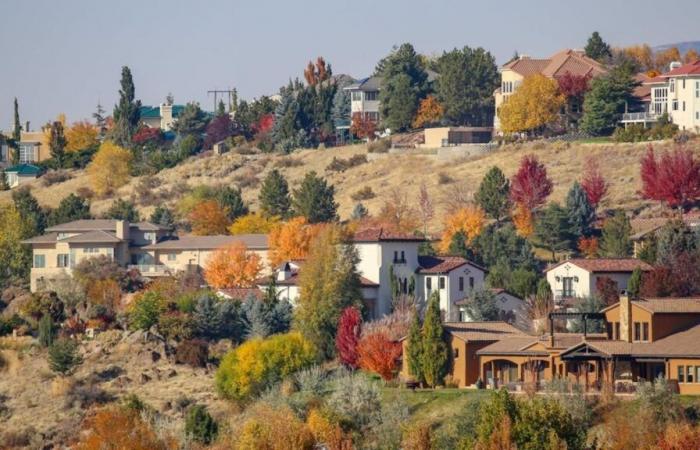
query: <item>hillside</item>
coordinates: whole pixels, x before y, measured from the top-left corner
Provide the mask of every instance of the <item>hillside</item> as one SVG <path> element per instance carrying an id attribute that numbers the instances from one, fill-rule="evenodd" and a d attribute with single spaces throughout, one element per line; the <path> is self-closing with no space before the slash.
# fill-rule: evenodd
<path id="1" fill-rule="evenodd" d="M 417 198 L 420 185 L 424 182 L 438 207 L 431 228 L 439 231 L 441 214 L 455 201 L 470 196 L 476 189 L 485 172 L 492 166 L 499 166 L 509 177 L 515 172 L 523 155 L 534 153 L 544 162 L 554 183 L 553 201 L 562 201 L 572 183 L 580 178 L 584 161 L 589 155 L 598 158 L 604 175 L 610 183 L 609 194 L 602 204 L 603 208 L 624 208 L 641 211 L 650 204 L 637 196 L 640 187 L 639 160 L 646 150 L 647 143 L 627 144 L 603 143 L 535 143 L 507 145 L 488 154 L 449 161 L 440 161 L 435 155 L 398 153 L 368 154 L 366 145 L 357 145 L 321 150 L 299 150 L 288 156 L 265 154 L 242 155 L 234 151 L 221 156 L 205 155 L 194 157 L 175 168 L 165 170 L 154 176 L 135 178 L 116 192 L 115 197 L 132 198 L 146 218 L 157 204 L 164 203 L 173 206 L 187 189 L 202 184 L 230 183 L 242 187 L 244 198 L 255 211 L 260 182 L 270 170 L 277 167 L 287 178 L 292 188 L 298 185 L 306 172 L 313 170 L 327 178 L 335 186 L 341 219 L 349 217 L 356 202 L 350 196 L 365 186 L 369 186 L 375 194 L 374 198 L 362 201 L 372 214 L 377 213 L 392 191 L 399 188 L 409 199 Z M 85 171 L 73 171 L 73 178 L 65 182 L 46 187 L 40 179 L 32 183 L 33 193 L 43 205 L 55 207 L 63 197 L 90 184 Z M 358 154 L 367 154 L 367 162 L 340 172 L 325 170 L 333 158 L 345 159 Z M 98 215 L 106 210 L 114 199 L 93 199 L 92 212 Z M 669 142 L 654 143 L 656 150 L 671 148 L 673 144 Z M 0 192 L 0 202 L 9 201 L 10 192 Z"/>

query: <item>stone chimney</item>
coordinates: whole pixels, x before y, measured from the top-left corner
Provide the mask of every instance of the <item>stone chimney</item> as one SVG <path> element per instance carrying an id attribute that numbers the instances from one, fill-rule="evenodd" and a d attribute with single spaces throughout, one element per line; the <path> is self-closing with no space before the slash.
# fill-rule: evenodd
<path id="1" fill-rule="evenodd" d="M 620 335 L 619 339 L 628 342 L 632 342 L 632 312 L 631 301 L 626 292 L 625 294 L 621 295 L 619 303 L 620 307 L 619 309 L 620 315 Z"/>
<path id="2" fill-rule="evenodd" d="M 116 231 L 115 235 L 118 238 L 125 241 L 129 239 L 129 225 L 130 225 L 128 221 L 121 220 L 117 220 L 115 225 Z"/>
<path id="3" fill-rule="evenodd" d="M 165 131 L 170 131 L 172 127 L 174 121 L 173 116 L 173 107 L 171 104 L 161 103 L 160 107 L 161 129 Z"/>

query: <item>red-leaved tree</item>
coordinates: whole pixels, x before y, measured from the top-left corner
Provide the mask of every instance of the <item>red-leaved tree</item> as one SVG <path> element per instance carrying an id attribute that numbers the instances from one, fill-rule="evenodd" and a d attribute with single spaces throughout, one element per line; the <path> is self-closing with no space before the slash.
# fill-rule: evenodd
<path id="1" fill-rule="evenodd" d="M 204 142 L 204 148 L 209 149 L 216 143 L 221 141 L 233 135 L 235 131 L 235 127 L 233 122 L 228 114 L 223 114 L 212 119 L 206 127 L 206 136 Z"/>
<path id="2" fill-rule="evenodd" d="M 513 202 L 531 211 L 544 204 L 547 197 L 551 194 L 553 186 L 552 182 L 547 176 L 547 172 L 544 164 L 540 163 L 535 155 L 525 155 L 522 160 L 518 171 L 511 180 L 510 191 L 510 195 Z"/>
<path id="3" fill-rule="evenodd" d="M 132 142 L 139 145 L 150 143 L 158 144 L 162 142 L 163 138 L 163 132 L 158 128 L 152 128 L 144 126 L 132 137 Z"/>
<path id="4" fill-rule="evenodd" d="M 650 144 L 647 152 L 641 160 L 642 196 L 647 199 L 665 202 L 671 207 L 686 208 L 700 198 L 700 160 L 696 160 L 691 150 L 678 148 L 671 152 L 665 151 L 657 161 L 653 148 Z"/>
<path id="5" fill-rule="evenodd" d="M 360 338 L 362 319 L 360 313 L 357 308 L 349 307 L 343 311 L 339 320 L 336 336 L 336 349 L 341 362 L 348 367 L 355 369 L 358 367 L 358 351 L 357 349 Z"/>
<path id="6" fill-rule="evenodd" d="M 608 184 L 604 177 L 601 174 L 598 162 L 594 157 L 588 157 L 584 165 L 583 178 L 581 182 L 582 187 L 586 193 L 589 201 L 594 208 L 596 208 L 602 199 L 607 193 L 608 189 Z"/>
<path id="7" fill-rule="evenodd" d="M 252 126 L 253 131 L 256 136 L 266 134 L 270 132 L 273 128 L 275 119 L 274 114 L 266 114 L 262 115 L 258 121 Z"/>
<path id="8" fill-rule="evenodd" d="M 374 140 L 376 136 L 375 134 L 376 128 L 376 123 L 363 115 L 362 113 L 357 112 L 352 115 L 352 121 L 350 131 L 356 136 L 361 139 L 367 138 L 369 140 Z"/>
<path id="9" fill-rule="evenodd" d="M 604 276 L 596 278 L 596 291 L 599 297 L 605 305 L 611 305 L 617 303 L 619 300 L 619 292 L 617 283 L 609 277 Z"/>
<path id="10" fill-rule="evenodd" d="M 584 75 L 575 75 L 568 71 L 563 75 L 557 78 L 557 80 L 560 92 L 570 99 L 582 100 L 584 95 L 589 90 L 589 82 L 591 78 L 590 74 Z"/>
<path id="11" fill-rule="evenodd" d="M 397 360 L 401 356 L 402 348 L 401 344 L 390 340 L 384 332 L 376 332 L 363 337 L 360 341 L 357 348 L 358 354 L 358 362 L 360 367 L 373 372 L 381 376 L 383 380 L 388 380 L 392 379 L 397 368 Z"/>

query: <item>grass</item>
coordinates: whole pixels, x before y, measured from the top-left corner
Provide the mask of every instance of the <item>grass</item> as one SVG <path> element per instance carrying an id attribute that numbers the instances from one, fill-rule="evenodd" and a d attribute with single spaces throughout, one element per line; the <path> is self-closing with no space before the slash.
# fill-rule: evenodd
<path id="1" fill-rule="evenodd" d="M 419 422 L 423 421 L 436 423 L 441 422 L 450 417 L 454 416 L 454 414 L 468 404 L 469 400 L 475 398 L 481 398 L 489 393 L 484 390 L 460 389 L 453 388 L 437 389 L 433 390 L 429 389 L 417 389 L 414 391 L 407 389 L 385 388 L 382 391 L 382 395 L 385 402 L 400 398 L 406 402 L 408 406 L 412 417 L 412 421 Z"/>

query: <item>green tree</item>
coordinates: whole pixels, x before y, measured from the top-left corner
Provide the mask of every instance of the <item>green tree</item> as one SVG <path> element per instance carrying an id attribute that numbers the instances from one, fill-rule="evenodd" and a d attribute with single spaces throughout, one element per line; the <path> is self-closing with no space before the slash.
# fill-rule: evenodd
<path id="1" fill-rule="evenodd" d="M 640 267 L 636 267 L 632 273 L 629 280 L 627 292 L 630 298 L 639 298 L 642 282 L 642 271 Z"/>
<path id="2" fill-rule="evenodd" d="M 499 86 L 500 78 L 494 57 L 487 51 L 480 47 L 475 49 L 465 46 L 462 50 L 456 49 L 444 53 L 437 61 L 437 68 L 440 75 L 436 82 L 436 92 L 440 103 L 444 108 L 444 118 L 449 124 L 479 126 L 489 125 L 493 122 L 494 106 L 493 91 Z"/>
<path id="3" fill-rule="evenodd" d="M 123 220 L 134 223 L 139 221 L 140 217 L 135 205 L 132 201 L 126 200 L 119 198 L 114 201 L 110 207 L 105 213 L 104 218 L 110 219 Z"/>
<path id="4" fill-rule="evenodd" d="M 439 294 L 436 290 L 430 297 L 423 324 L 422 335 L 421 367 L 425 381 L 429 386 L 434 387 L 442 382 L 447 370 L 448 354 L 448 350 L 444 338 L 444 331 L 441 318 L 439 303 Z"/>
<path id="5" fill-rule="evenodd" d="M 506 418 L 511 424 L 517 419 L 518 409 L 518 405 L 505 388 L 502 388 L 491 393 L 488 400 L 481 405 L 479 418 L 476 428 L 477 438 L 479 442 L 484 444 L 488 443 L 491 437 L 503 424 Z"/>
<path id="6" fill-rule="evenodd" d="M 226 214 L 230 221 L 232 221 L 239 217 L 246 215 L 249 211 L 248 208 L 243 201 L 241 194 L 241 190 L 228 186 L 223 186 L 216 190 L 215 199 L 221 208 L 225 210 Z"/>
<path id="7" fill-rule="evenodd" d="M 52 318 L 50 314 L 44 314 L 39 321 L 38 328 L 38 340 L 40 344 L 44 347 L 50 347 L 54 340 L 56 329 Z"/>
<path id="8" fill-rule="evenodd" d="M 114 125 L 111 131 L 112 140 L 118 145 L 124 148 L 130 148 L 132 143 L 132 138 L 138 128 L 140 120 L 140 110 L 141 104 L 140 100 L 135 100 L 135 88 L 132 75 L 129 67 L 123 65 L 120 84 L 121 86 L 119 93 L 119 102 L 115 106 L 113 112 Z"/>
<path id="9" fill-rule="evenodd" d="M 700 235 L 692 231 L 688 225 L 683 221 L 679 219 L 675 219 L 668 222 L 661 228 L 656 236 L 656 261 L 659 265 L 671 268 L 678 264 L 678 256 L 685 254 L 695 254 L 700 246 Z"/>
<path id="10" fill-rule="evenodd" d="M 77 220 L 91 218 L 89 201 L 72 193 L 62 199 L 58 207 L 50 212 L 48 219 L 48 223 L 52 226 Z"/>
<path id="11" fill-rule="evenodd" d="M 64 127 L 62 121 L 55 121 L 51 124 L 49 142 L 50 154 L 57 166 L 62 168 L 65 156 L 65 149 L 67 142 L 64 132 Z"/>
<path id="12" fill-rule="evenodd" d="M 550 299 L 552 296 L 552 291 L 551 286 L 546 279 L 547 278 L 542 278 L 537 282 L 536 296 L 538 299 L 543 300 Z"/>
<path id="13" fill-rule="evenodd" d="M 0 167 L 0 191 L 5 191 L 10 189 L 10 187 L 8 183 L 6 174 L 4 168 Z"/>
<path id="14" fill-rule="evenodd" d="M 15 189 L 12 193 L 12 199 L 15 207 L 19 214 L 29 227 L 28 231 L 32 237 L 44 233 L 48 220 L 46 211 L 41 207 L 36 199 L 31 193 L 29 187 L 25 186 Z"/>
<path id="15" fill-rule="evenodd" d="M 321 232 L 311 245 L 308 256 L 300 275 L 300 294 L 295 313 L 295 323 L 297 328 L 318 350 L 323 359 L 332 358 L 335 352 L 335 337 L 338 321 L 343 310 L 352 306 L 361 307 L 360 277 L 356 267 L 359 260 L 356 248 L 350 242 L 345 242 L 338 227 L 331 225 Z"/>
<path id="16" fill-rule="evenodd" d="M 152 326 L 157 324 L 160 316 L 166 309 L 166 303 L 160 294 L 154 291 L 148 291 L 139 296 L 134 302 L 129 315 L 130 328 L 148 331 Z"/>
<path id="17" fill-rule="evenodd" d="M 12 139 L 12 143 L 13 151 L 11 157 L 11 161 L 13 165 L 19 164 L 20 159 L 19 156 L 19 144 L 21 140 L 21 135 L 22 127 L 20 121 L 18 102 L 17 98 L 15 96 L 14 101 L 14 117 Z"/>
<path id="18" fill-rule="evenodd" d="M 472 321 L 494 321 L 499 319 L 500 311 L 498 307 L 497 307 L 495 295 L 492 290 L 477 290 L 471 294 L 468 302 L 464 306 L 466 312 Z"/>
<path id="19" fill-rule="evenodd" d="M 51 344 L 48 350 L 49 367 L 54 372 L 64 376 L 70 375 L 74 371 L 77 366 L 81 364 L 83 360 L 78 351 L 78 345 L 74 340 L 68 339 L 59 339 Z"/>
<path id="20" fill-rule="evenodd" d="M 568 193 L 566 199 L 566 207 L 568 219 L 571 226 L 571 233 L 577 238 L 590 235 L 595 217 L 595 210 L 589 201 L 586 192 L 576 180 Z"/>
<path id="21" fill-rule="evenodd" d="M 546 248 L 551 251 L 552 259 L 555 260 L 557 251 L 563 251 L 571 248 L 573 241 L 573 236 L 571 232 L 571 225 L 568 218 L 567 211 L 557 203 L 552 202 L 542 211 L 536 223 L 535 230 L 535 235 L 541 244 Z"/>
<path id="22" fill-rule="evenodd" d="M 284 218 L 288 217 L 291 205 L 288 183 L 284 177 L 277 169 L 273 169 L 266 177 L 263 181 L 259 195 L 260 208 L 262 212 L 266 217 L 277 216 Z"/>
<path id="23" fill-rule="evenodd" d="M 537 289 L 538 275 L 534 270 L 527 269 L 522 267 L 519 267 L 512 271 L 510 278 L 510 282 L 506 285 L 506 289 L 512 292 L 519 297 L 524 299 L 535 293 Z"/>
<path id="24" fill-rule="evenodd" d="M 158 205 L 155 209 L 151 215 L 149 219 L 151 223 L 169 228 L 170 229 L 174 228 L 175 222 L 175 218 L 173 212 L 167 207 Z"/>
<path id="25" fill-rule="evenodd" d="M 587 56 L 598 61 L 602 62 L 611 57 L 612 53 L 610 46 L 603 40 L 598 31 L 594 31 L 591 36 L 590 36 L 584 49 Z"/>
<path id="26" fill-rule="evenodd" d="M 407 362 L 409 373 L 412 376 L 421 384 L 424 382 L 423 376 L 423 372 L 421 364 L 422 360 L 422 336 L 420 319 L 418 311 L 414 310 L 407 340 L 406 353 Z"/>
<path id="27" fill-rule="evenodd" d="M 0 205 L 0 262 L 0 288 L 4 288 L 11 282 L 27 281 L 31 265 L 32 253 L 30 247 L 21 243 L 22 240 L 37 235 L 32 227 L 22 216 L 14 205 Z"/>
<path id="28" fill-rule="evenodd" d="M 509 195 L 510 189 L 510 184 L 508 179 L 498 167 L 494 166 L 484 176 L 475 195 L 475 200 L 488 215 L 500 224 L 501 219 L 507 215 L 511 208 L 511 203 Z"/>
<path id="29" fill-rule="evenodd" d="M 185 433 L 193 438 L 196 442 L 207 445 L 215 441 L 218 434 L 218 424 L 208 412 L 205 406 L 201 405 L 195 405 L 189 408 L 185 421 Z"/>
<path id="30" fill-rule="evenodd" d="M 540 450 L 544 448 L 553 449 L 557 448 L 578 449 L 585 448 L 586 430 L 575 423 L 571 415 L 559 400 L 552 398 L 535 398 L 526 402 L 518 403 L 518 420 L 513 422 L 512 437 L 517 449 L 528 450 Z M 553 442 L 555 446 L 542 446 Z"/>
<path id="31" fill-rule="evenodd" d="M 197 102 L 188 102 L 185 106 L 178 118 L 174 123 L 172 128 L 179 136 L 195 136 L 199 139 L 204 132 L 209 121 L 208 115 L 202 110 Z"/>
<path id="32" fill-rule="evenodd" d="M 410 43 L 404 43 L 378 64 L 376 72 L 382 79 L 382 87 L 379 94 L 381 117 L 386 126 L 395 131 L 402 131 L 409 128 L 418 109 L 420 100 L 428 93 L 428 77 L 420 57 Z"/>
<path id="33" fill-rule="evenodd" d="M 614 68 L 607 74 L 594 78 L 590 84 L 590 90 L 585 94 L 583 107 L 584 113 L 582 117 L 580 126 L 582 131 L 595 135 L 608 135 L 615 129 L 627 104 L 633 102 L 632 94 L 633 90 L 638 84 L 634 79 L 632 74 L 626 66 L 619 66 Z"/>
<path id="34" fill-rule="evenodd" d="M 603 226 L 600 248 L 602 254 L 608 257 L 626 257 L 631 253 L 632 247 L 632 243 L 630 238 L 631 230 L 630 222 L 624 211 L 617 210 L 614 215 L 606 220 Z"/>
<path id="35" fill-rule="evenodd" d="M 306 174 L 299 188 L 293 191 L 293 197 L 292 201 L 293 209 L 296 215 L 305 217 L 309 223 L 329 222 L 337 219 L 337 209 L 338 205 L 335 201 L 334 196 L 335 191 L 333 186 L 328 184 L 324 178 L 318 176 L 314 170 Z"/>

